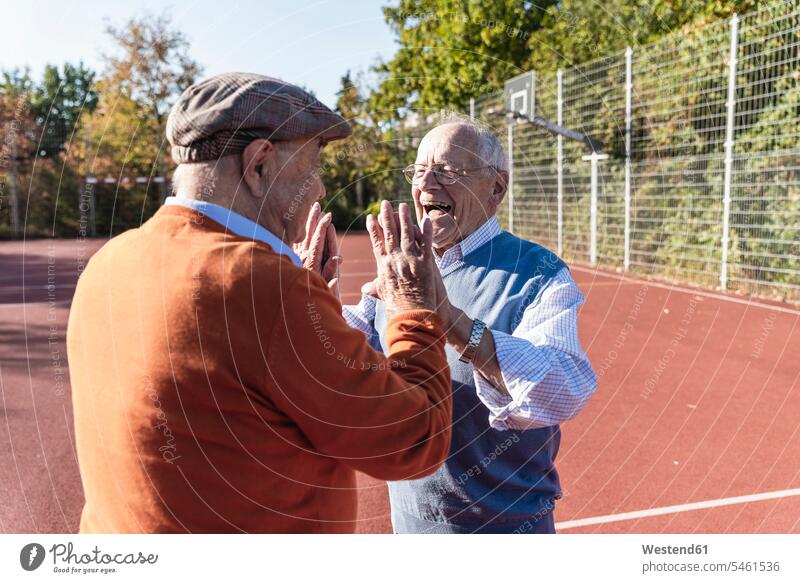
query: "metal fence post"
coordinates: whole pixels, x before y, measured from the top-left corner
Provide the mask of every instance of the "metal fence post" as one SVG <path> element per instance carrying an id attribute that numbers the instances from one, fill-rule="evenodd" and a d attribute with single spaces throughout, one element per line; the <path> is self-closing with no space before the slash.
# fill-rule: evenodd
<path id="1" fill-rule="evenodd" d="M 631 196 L 631 138 L 632 116 L 632 48 L 628 46 L 625 52 L 626 62 L 625 105 L 625 154 L 624 199 L 624 270 L 628 271 L 630 263 L 630 249 Z"/>
<path id="2" fill-rule="evenodd" d="M 557 137 L 557 238 L 557 250 L 559 255 L 563 255 L 563 136 L 559 134 Z M 562 69 L 557 69 L 557 124 L 563 127 L 563 73 Z"/>
<path id="3" fill-rule="evenodd" d="M 598 161 L 607 159 L 608 155 L 593 152 L 591 155 L 583 156 L 582 159 L 591 163 L 590 186 L 590 265 L 597 265 L 597 226 L 598 204 Z"/>
<path id="4" fill-rule="evenodd" d="M 720 282 L 720 286 L 723 291 L 727 288 L 730 232 L 730 216 L 734 139 L 734 131 L 736 100 L 736 87 L 738 40 L 738 31 L 739 17 L 735 13 L 730 21 L 730 53 L 728 67 L 728 74 L 726 133 L 724 169 L 723 206 L 723 229 L 721 241 L 722 248 Z"/>
<path id="5" fill-rule="evenodd" d="M 508 158 L 508 171 L 509 175 L 508 184 L 508 229 L 512 234 L 514 231 L 514 192 L 513 169 L 514 165 L 513 150 L 513 132 L 514 120 L 509 120 L 507 124 Z"/>

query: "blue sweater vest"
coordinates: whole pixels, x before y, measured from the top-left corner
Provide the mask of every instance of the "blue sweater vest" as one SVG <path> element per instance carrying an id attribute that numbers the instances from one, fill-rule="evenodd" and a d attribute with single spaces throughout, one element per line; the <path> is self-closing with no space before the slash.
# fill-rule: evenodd
<path id="1" fill-rule="evenodd" d="M 421 479 L 389 483 L 393 523 L 397 532 L 524 532 L 534 530 L 542 517 L 551 520 L 554 501 L 562 496 L 554 461 L 560 444 L 560 430 L 558 426 L 520 431 L 499 431 L 489 427 L 487 407 L 477 398 L 473 375 L 473 367 L 460 362 L 457 354 L 448 344 L 447 355 L 452 377 L 453 415 L 453 434 L 449 459 L 435 474 Z M 465 257 L 463 261 L 442 270 L 443 280 L 452 304 L 462 309 L 469 317 L 482 319 L 492 330 L 510 333 L 517 327 L 525 309 L 534 299 L 539 291 L 565 264 L 555 254 L 541 246 L 503 232 Z M 378 302 L 374 327 L 380 334 L 381 346 L 386 352 L 385 331 L 387 321 L 383 304 Z"/>

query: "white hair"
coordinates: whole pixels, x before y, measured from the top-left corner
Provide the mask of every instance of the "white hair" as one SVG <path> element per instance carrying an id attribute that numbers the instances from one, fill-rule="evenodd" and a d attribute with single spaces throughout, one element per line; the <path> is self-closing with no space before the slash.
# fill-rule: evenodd
<path id="1" fill-rule="evenodd" d="M 172 179 L 173 191 L 191 192 L 207 197 L 211 196 L 216 188 L 216 184 L 220 176 L 226 173 L 238 171 L 240 167 L 240 162 L 236 155 L 230 155 L 213 160 L 191 163 L 181 163 L 175 168 Z"/>
<path id="2" fill-rule="evenodd" d="M 445 125 L 456 124 L 468 127 L 476 136 L 478 143 L 478 151 L 474 153 L 484 163 L 491 166 L 499 171 L 508 171 L 508 161 L 505 149 L 495 132 L 491 127 L 466 115 L 452 113 L 444 118 L 442 122 L 438 127 Z"/>

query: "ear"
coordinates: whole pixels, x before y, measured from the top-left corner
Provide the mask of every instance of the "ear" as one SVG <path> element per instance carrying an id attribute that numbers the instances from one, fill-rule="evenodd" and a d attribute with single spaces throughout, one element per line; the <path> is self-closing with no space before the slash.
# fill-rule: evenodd
<path id="1" fill-rule="evenodd" d="M 499 207 L 503 200 L 508 188 L 509 175 L 507 171 L 497 171 L 492 193 L 492 199 L 495 205 Z"/>
<path id="2" fill-rule="evenodd" d="M 253 196 L 260 198 L 265 194 L 263 186 L 264 184 L 264 177 L 267 171 L 267 163 L 272 159 L 275 154 L 275 147 L 268 139 L 258 139 L 251 142 L 245 149 L 242 154 L 242 159 L 243 177 Z"/>

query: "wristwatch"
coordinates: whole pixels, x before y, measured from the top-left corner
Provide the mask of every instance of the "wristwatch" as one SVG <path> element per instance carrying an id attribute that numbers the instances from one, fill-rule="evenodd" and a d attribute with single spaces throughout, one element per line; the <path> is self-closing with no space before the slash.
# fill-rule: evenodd
<path id="1" fill-rule="evenodd" d="M 486 329 L 486 324 L 482 321 L 478 319 L 474 319 L 469 339 L 467 345 L 461 354 L 459 360 L 465 363 L 471 363 L 475 356 L 479 345 Z"/>

